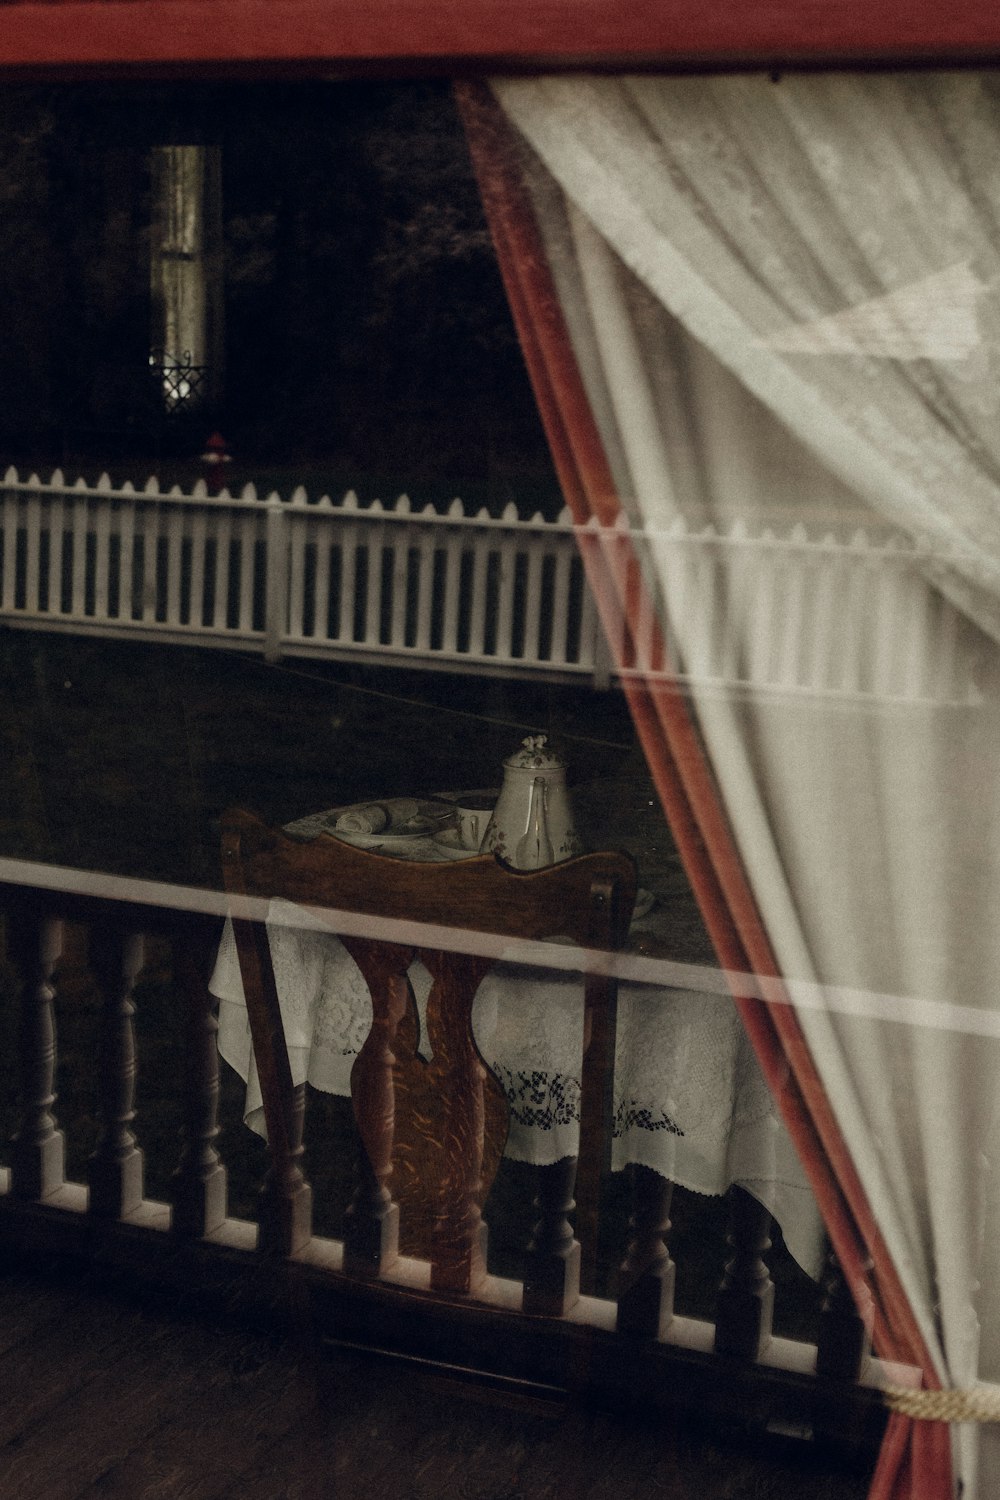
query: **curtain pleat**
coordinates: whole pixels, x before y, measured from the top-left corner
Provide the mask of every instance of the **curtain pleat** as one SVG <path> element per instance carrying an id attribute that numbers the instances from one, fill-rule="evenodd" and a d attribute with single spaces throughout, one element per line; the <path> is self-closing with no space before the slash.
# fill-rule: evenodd
<path id="1" fill-rule="evenodd" d="M 619 671 L 636 730 L 686 872 L 722 966 L 731 976 L 734 1001 L 816 1194 L 833 1247 L 860 1309 L 873 1300 L 875 1344 L 883 1358 L 920 1366 L 927 1388 L 939 1386 L 934 1366 L 882 1238 L 787 995 L 781 992 L 778 968 L 698 734 L 683 697 L 660 672 L 646 677 L 637 667 L 634 633 L 637 621 L 653 619 L 655 638 L 643 659 L 666 665 L 667 653 L 582 380 L 519 165 L 519 143 L 486 85 L 460 82 L 456 93 L 507 293 L 564 497 L 576 523 L 586 575 Z M 871 1500 L 946 1500 L 953 1487 L 949 1432 L 946 1423 L 920 1423 L 892 1414 L 871 1489 Z M 748 974 L 770 981 L 775 1000 L 764 1001 L 742 992 L 737 976 Z"/>

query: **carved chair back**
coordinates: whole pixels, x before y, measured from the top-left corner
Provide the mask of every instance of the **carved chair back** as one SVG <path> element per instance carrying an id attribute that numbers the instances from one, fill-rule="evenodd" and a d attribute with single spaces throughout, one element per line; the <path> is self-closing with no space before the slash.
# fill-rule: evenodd
<path id="1" fill-rule="evenodd" d="M 281 898 L 322 911 L 360 971 L 372 995 L 373 1027 L 354 1065 L 350 1089 L 363 1148 L 360 1179 L 345 1225 L 344 1270 L 377 1277 L 399 1254 L 400 1203 L 419 1219 L 418 1199 L 429 1198 L 429 1252 L 432 1288 L 455 1292 L 473 1292 L 486 1273 L 481 1207 L 498 1164 L 507 1128 L 506 1098 L 479 1055 L 470 1024 L 475 993 L 506 939 L 568 938 L 591 954 L 584 967 L 585 1049 L 581 1090 L 581 1140 L 577 1186 L 577 1234 L 584 1246 L 584 1268 L 593 1263 L 600 1175 L 606 1151 L 615 1023 L 615 985 L 598 956 L 622 946 L 637 888 L 634 864 L 624 853 L 587 854 L 538 871 L 515 872 L 490 854 L 446 863 L 414 863 L 357 848 L 325 833 L 308 842 L 298 841 L 237 809 L 222 818 L 222 859 L 226 890 L 235 897 Z M 265 926 L 241 913 L 235 902 L 233 924 L 270 1141 L 275 1247 L 292 1254 L 309 1238 L 309 1194 L 301 1177 L 302 1089 L 294 1089 Z M 414 1003 L 406 971 L 418 956 L 433 979 L 426 1015 L 433 1056 L 427 1065 L 413 1056 Z"/>

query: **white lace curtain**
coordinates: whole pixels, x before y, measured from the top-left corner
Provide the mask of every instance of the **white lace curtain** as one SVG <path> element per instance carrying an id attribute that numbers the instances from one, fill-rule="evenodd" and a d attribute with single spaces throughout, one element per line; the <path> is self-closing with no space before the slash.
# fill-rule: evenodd
<path id="1" fill-rule="evenodd" d="M 975 74 L 702 79 L 586 78 L 495 81 L 496 97 L 531 149 L 528 175 L 562 309 L 620 496 L 637 535 L 660 622 L 688 683 L 708 754 L 769 936 L 797 1002 L 800 1023 L 941 1381 L 958 1386 L 1000 1380 L 1000 1191 L 996 1184 L 1000 1043 L 1000 449 L 1000 81 Z M 994 1495 L 1000 1478 L 996 1432 L 960 1428 L 953 1449 L 966 1500 Z M 790 686 L 774 666 L 783 650 L 840 663 L 832 677 L 804 668 Z M 705 608 L 706 549 L 711 549 L 712 607 Z M 691 537 L 708 526 L 700 560 Z"/>
<path id="2" fill-rule="evenodd" d="M 995 505 L 1000 469 L 1000 164 L 1000 81 L 990 75 L 931 75 L 694 79 L 547 79 L 498 83 L 500 99 L 560 184 L 647 291 L 664 306 L 844 482 L 892 521 L 921 533 L 964 579 L 963 597 L 996 631 L 1000 615 L 1000 522 Z M 658 397 L 670 375 L 654 367 L 650 378 Z"/>

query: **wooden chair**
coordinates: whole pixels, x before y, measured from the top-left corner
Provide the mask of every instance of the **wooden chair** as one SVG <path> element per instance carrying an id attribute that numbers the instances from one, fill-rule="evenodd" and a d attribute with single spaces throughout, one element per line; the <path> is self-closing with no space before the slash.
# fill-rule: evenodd
<path id="1" fill-rule="evenodd" d="M 496 938 L 569 938 L 588 950 L 615 950 L 624 942 L 635 897 L 635 865 L 625 853 L 588 854 L 536 872 L 515 872 L 490 855 L 441 864 L 407 862 L 356 848 L 326 833 L 307 843 L 292 840 L 245 811 L 233 810 L 222 818 L 222 857 L 226 890 L 234 896 L 282 897 L 305 906 L 328 908 L 331 921 L 373 994 L 373 1026 L 352 1071 L 352 1100 L 363 1148 L 360 1180 L 346 1218 L 344 1268 L 349 1274 L 377 1277 L 399 1253 L 399 1184 L 429 1177 L 434 1206 L 430 1251 L 432 1288 L 446 1292 L 473 1293 L 486 1275 L 481 1207 L 495 1172 L 507 1130 L 506 1099 L 478 1055 L 470 1023 L 474 995 L 497 954 Z M 576 1239 L 567 1220 L 575 1185 L 565 1180 L 543 1212 L 527 1257 L 525 1309 L 560 1314 L 578 1296 L 582 1240 L 585 1284 L 596 1252 L 599 1180 L 609 1137 L 616 987 L 596 963 L 589 964 L 584 983 L 585 1035 Z M 294 1254 L 310 1237 L 310 1195 L 301 1173 L 303 1090 L 293 1088 L 265 926 L 237 914 L 234 929 L 263 1099 L 272 1159 L 261 1237 L 282 1254 Z M 434 1060 L 410 1066 L 408 1087 L 399 1089 L 402 1024 L 414 1008 L 406 970 L 417 955 L 433 977 L 427 1017 Z M 374 918 L 428 925 L 434 932 L 376 933 L 366 926 Z M 495 939 L 475 952 L 477 934 Z M 405 1103 L 407 1129 L 396 1128 Z"/>

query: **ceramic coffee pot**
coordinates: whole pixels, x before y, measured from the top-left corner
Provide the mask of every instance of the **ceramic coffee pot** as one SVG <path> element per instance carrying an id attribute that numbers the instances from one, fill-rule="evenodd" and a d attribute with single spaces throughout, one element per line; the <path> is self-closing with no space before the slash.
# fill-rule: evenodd
<path id="1" fill-rule="evenodd" d="M 492 851 L 508 864 L 517 869 L 536 869 L 562 861 L 583 851 L 576 831 L 565 781 L 565 763 L 547 748 L 546 735 L 526 737 L 520 749 L 504 761 L 504 776 L 501 791 L 482 844 L 482 852 Z"/>

